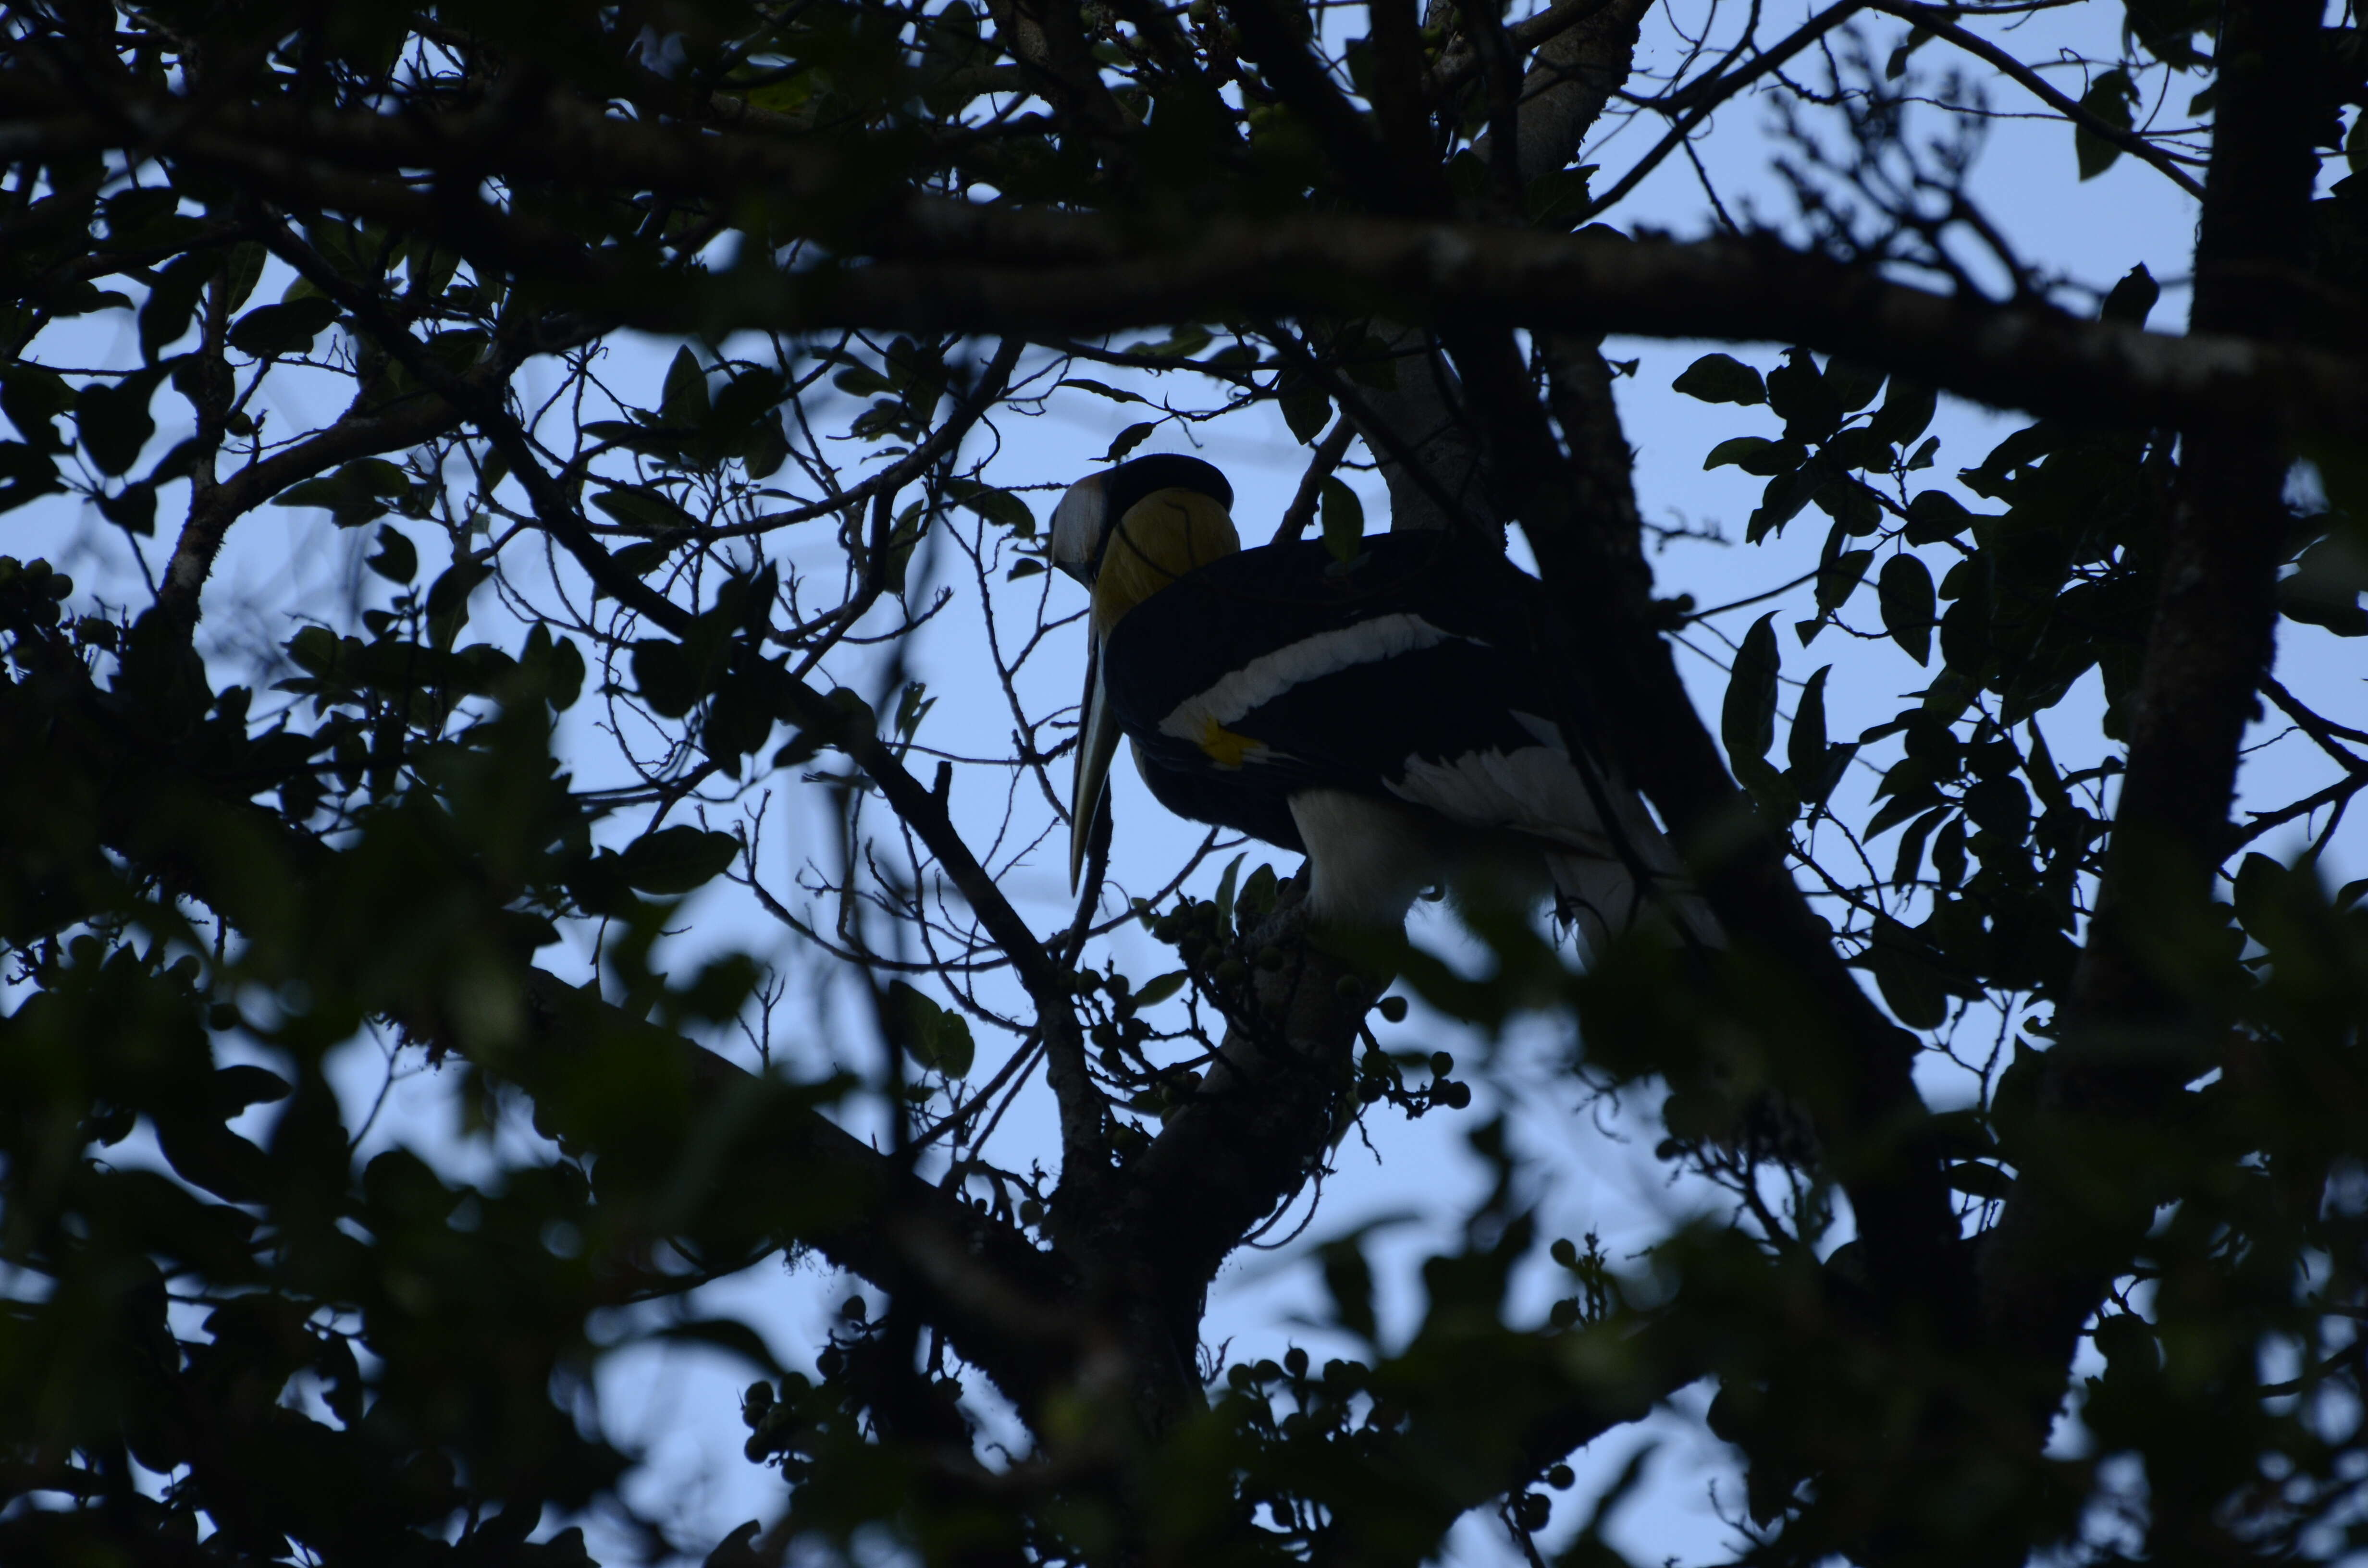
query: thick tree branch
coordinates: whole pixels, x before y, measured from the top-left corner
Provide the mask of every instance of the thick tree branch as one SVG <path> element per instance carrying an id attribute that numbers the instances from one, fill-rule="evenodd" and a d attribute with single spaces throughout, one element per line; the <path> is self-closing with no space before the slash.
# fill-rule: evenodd
<path id="1" fill-rule="evenodd" d="M 574 1076 L 602 1049 L 617 1049 L 679 1074 L 691 1124 L 715 1142 L 707 1191 L 757 1233 L 814 1247 L 835 1263 L 913 1302 L 1022 1410 L 1035 1411 L 1076 1381 L 1099 1334 L 1080 1315 L 1074 1286 L 1058 1259 L 846 1132 L 789 1090 L 545 971 L 521 962 L 513 973 L 526 1002 L 523 1036 L 483 1065 L 545 1097 L 553 1126 L 567 1128 Z M 99 842 L 164 873 L 168 885 L 266 945 L 290 940 L 284 888 L 336 888 L 342 855 L 245 797 L 254 780 L 224 767 L 218 741 L 176 733 L 91 685 L 79 660 L 62 651 L 44 682 L 0 682 L 0 744 L 18 756 L 39 749 L 55 767 L 107 785 L 88 804 Z M 394 1020 L 423 1039 L 457 1049 L 464 1043 L 432 1009 L 395 1009 Z"/>
<path id="2" fill-rule="evenodd" d="M 2078 417 L 2108 403 L 2134 421 L 2177 426 L 2268 416 L 2331 436 L 2368 438 L 2368 366 L 2331 354 L 2205 330 L 2180 339 L 2032 306 L 1943 297 L 1759 237 L 1635 243 L 1464 224 L 1326 216 L 1199 224 L 1172 235 L 1126 222 L 922 197 L 858 199 L 860 165 L 828 150 L 630 122 L 576 110 L 495 142 L 437 117 L 274 113 L 185 124 L 154 114 L 144 131 L 166 150 L 243 178 L 250 187 L 430 233 L 484 266 L 536 274 L 621 324 L 663 332 L 697 331 L 724 303 L 743 324 L 799 332 L 843 325 L 1070 335 L 1237 312 L 1380 313 L 1415 323 L 1469 316 L 1543 328 L 1798 344 L 1839 353 L 1991 404 Z M 723 199 L 765 191 L 787 211 L 856 215 L 832 228 L 842 256 L 871 255 L 865 266 L 772 272 L 760 260 L 716 277 L 658 266 L 656 258 L 594 248 L 541 222 L 361 172 L 406 166 L 529 180 L 600 175 L 612 185 Z M 0 107 L 54 91 L 0 78 Z M 111 146 L 120 135 L 87 126 L 77 136 Z M 47 100 L 48 128 L 56 131 L 74 118 Z"/>
<path id="3" fill-rule="evenodd" d="M 1154 253 L 1089 241 L 1087 255 L 1027 267 L 897 259 L 836 273 L 737 282 L 734 296 L 783 330 L 860 324 L 920 329 L 1083 333 L 1231 312 L 1375 312 L 1403 320 L 1494 319 L 1537 328 L 1796 344 L 1838 353 L 1993 405 L 2084 419 L 2104 405 L 2134 422 L 2179 426 L 2269 417 L 2335 437 L 2368 437 L 2368 365 L 2313 349 L 2203 332 L 2179 338 L 2031 305 L 2002 305 L 1930 293 L 1759 237 L 1642 242 L 1342 217 L 1203 226 L 1196 242 Z M 699 312 L 694 290 L 683 307 L 649 312 L 651 330 L 674 330 Z M 983 235 L 1002 226 L 984 214 L 962 223 Z"/>
<path id="4" fill-rule="evenodd" d="M 1103 1105 L 1087 1074 L 1069 972 L 1008 901 L 951 820 L 946 801 L 915 779 L 871 725 L 869 712 L 852 713 L 775 663 L 759 668 L 780 709 L 802 727 L 825 735 L 871 777 L 891 807 L 928 848 L 1012 967 L 1038 1010 L 1048 1051 L 1048 1074 L 1062 1109 L 1065 1179 L 1079 1201 L 1089 1204 L 1108 1159 Z M 584 569 L 597 588 L 677 638 L 689 633 L 696 616 L 615 562 L 543 462 L 522 426 L 494 391 L 470 385 L 440 364 L 366 292 L 353 286 L 279 225 L 271 225 L 266 238 L 274 252 L 350 312 L 357 323 L 425 385 L 458 409 L 493 442 L 528 493 L 537 521 Z M 1014 338 L 1005 354 L 1017 357 Z"/>
<path id="5" fill-rule="evenodd" d="M 1103 82 L 1075 0 L 987 0 L 1001 41 L 1029 76 L 1036 90 L 1073 129 L 1115 142 L 1133 128 L 1133 120 Z"/>
<path id="6" fill-rule="evenodd" d="M 1113 1229 L 1125 1235 L 1188 1366 L 1207 1288 L 1224 1260 L 1258 1221 L 1296 1193 L 1322 1159 L 1348 1080 L 1356 1030 L 1378 992 L 1355 964 L 1308 940 L 1299 882 L 1292 882 L 1273 913 L 1238 944 L 1245 952 L 1273 946 L 1290 956 L 1279 970 L 1256 970 L 1247 995 L 1228 1000 L 1228 1031 L 1197 1093 L 1126 1172 Z"/>
<path id="7" fill-rule="evenodd" d="M 1521 81 L 1519 165 L 1524 184 L 1570 165 L 1615 90 L 1625 81 L 1643 18 L 1650 8 L 1650 0 L 1609 0 L 1544 43 Z"/>
<path id="8" fill-rule="evenodd" d="M 224 481 L 201 487 L 196 494 L 158 595 L 158 608 L 187 628 L 199 619 L 200 593 L 232 525 L 284 489 L 355 459 L 409 449 L 448 433 L 461 425 L 460 414 L 441 398 L 419 394 L 376 412 L 350 411 L 324 428 L 269 456 L 252 461 Z M 480 386 L 497 386 L 515 368 L 514 358 L 496 358 L 469 370 L 465 379 Z"/>
<path id="9" fill-rule="evenodd" d="M 2128 760 L 2086 950 L 2042 1081 L 2039 1121 L 2014 1157 L 2021 1171 L 1983 1259 L 1983 1303 L 1995 1341 L 2027 1364 L 2033 1441 L 2043 1438 L 2083 1324 L 2144 1238 L 2157 1204 L 2173 1196 L 2146 1171 L 2126 1168 L 2128 1141 L 2157 1127 L 2183 1085 L 2211 1059 L 2171 978 L 2147 955 L 2154 933 L 2211 919 L 2210 888 L 2226 846 L 2239 744 L 2271 654 L 2277 569 L 2286 549 L 2285 447 L 2271 410 L 2247 420 L 2236 410 L 2187 441 L 2145 657 L 2130 712 Z M 2307 245 L 2316 104 L 2305 90 L 2318 45 L 2318 6 L 2305 0 L 2251 0 L 2227 8 L 2216 125 L 2197 249 L 2192 329 L 2273 344 L 2292 336 L 2301 319 L 2297 292 L 2287 284 Z"/>
<path id="10" fill-rule="evenodd" d="M 1618 1 L 1614 0 L 1559 0 L 1547 9 L 1505 28 L 1506 38 L 1517 54 L 1539 49 L 1570 28 L 1583 23 Z M 1476 51 L 1470 41 L 1460 40 L 1449 47 L 1431 72 L 1427 85 L 1430 96 L 1439 99 L 1463 85 L 1482 69 Z"/>

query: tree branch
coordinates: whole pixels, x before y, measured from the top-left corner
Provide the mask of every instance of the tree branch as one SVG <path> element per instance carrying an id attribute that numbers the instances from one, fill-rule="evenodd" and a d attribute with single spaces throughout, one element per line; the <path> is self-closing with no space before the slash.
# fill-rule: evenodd
<path id="1" fill-rule="evenodd" d="M 561 1128 L 569 1126 L 570 1083 L 603 1043 L 679 1072 L 692 1124 L 712 1139 L 710 1185 L 757 1233 L 813 1246 L 833 1262 L 922 1307 L 962 1357 L 984 1370 L 1023 1411 L 1037 1411 L 1076 1379 L 1099 1333 L 1082 1320 L 1074 1284 L 1059 1260 L 851 1136 L 804 1101 L 700 1047 L 523 961 L 511 973 L 525 999 L 523 1036 L 484 1067 L 529 1089 Z M 40 749 L 56 766 L 107 786 L 89 804 L 99 842 L 162 870 L 175 892 L 198 900 L 251 939 L 282 943 L 292 916 L 280 890 L 336 886 L 343 855 L 245 797 L 254 778 L 225 767 L 216 736 L 171 733 L 91 684 L 81 661 L 63 650 L 51 665 L 63 679 L 0 683 L 0 743 Z M 458 1050 L 467 1044 L 427 1006 L 392 1015 L 414 1036 Z M 260 869 L 275 862 L 288 869 L 277 877 Z"/>
<path id="2" fill-rule="evenodd" d="M 1282 543 L 1298 540 L 1315 517 L 1323 483 L 1332 475 L 1358 434 L 1355 425 L 1343 415 L 1315 446 L 1293 497 L 1282 514 L 1270 542 Z"/>
<path id="3" fill-rule="evenodd" d="M 1674 150 L 1686 142 L 1716 108 L 1755 80 L 1773 71 L 1863 8 L 1872 0 L 1839 0 L 1742 68 L 1725 76 L 1697 84 L 1686 91 L 1691 106 L 1661 139 L 1608 190 L 1589 202 L 1577 222 L 1588 222 L 1622 199 Z"/>
<path id="4" fill-rule="evenodd" d="M 1467 315 L 1541 328 L 1796 344 L 1835 352 L 1996 405 L 2080 417 L 2107 403 L 2135 421 L 2174 426 L 2268 416 L 2338 437 L 2368 438 L 2368 367 L 2334 354 L 2205 330 L 2180 339 L 2023 303 L 1998 305 L 1924 291 L 1759 236 L 1631 243 L 1466 224 L 1320 215 L 1243 222 L 1202 222 L 1171 234 L 1132 222 L 925 197 L 855 199 L 854 234 L 844 221 L 860 163 L 823 150 L 574 112 L 495 142 L 435 115 L 222 115 L 188 126 L 157 113 L 133 116 L 165 150 L 238 176 L 251 187 L 429 233 L 482 266 L 539 274 L 620 324 L 658 332 L 697 331 L 724 300 L 743 324 L 797 332 L 841 325 L 1067 335 L 1240 312 L 1380 313 L 1415 323 Z M 334 156 L 373 169 L 428 168 L 515 179 L 603 177 L 609 183 L 726 199 L 765 192 L 785 214 L 828 213 L 837 254 L 867 262 L 775 272 L 756 257 L 719 276 L 681 270 L 638 253 L 587 247 L 562 231 L 496 208 L 322 163 Z M 28 97 L 21 77 L 0 77 L 0 108 Z"/>
<path id="5" fill-rule="evenodd" d="M 1865 0 L 1872 8 L 1896 16 L 1987 62 L 2089 133 L 2112 144 L 2154 166 L 2192 198 L 2203 199 L 2205 188 L 2162 150 L 2134 131 L 2110 123 L 2050 85 L 2038 74 L 2005 50 L 1955 24 L 1956 12 L 1918 4 L 1911 0 Z"/>
<path id="6" fill-rule="evenodd" d="M 2276 612 L 2275 582 L 2287 535 L 2286 449 L 2271 409 L 2248 419 L 2234 409 L 2186 442 L 2144 661 L 2130 710 L 2128 761 L 2086 947 L 2055 1048 L 2044 1055 L 2038 1116 L 2013 1158 L 2020 1175 L 1982 1260 L 1982 1302 L 1995 1343 L 2023 1361 L 2032 1449 L 2044 1439 L 2083 1324 L 2144 1238 L 2157 1205 L 2173 1196 L 2125 1157 L 2134 1139 L 2161 1127 L 2183 1084 L 2212 1059 L 2212 1020 L 2191 1017 L 2147 951 L 2152 932 L 2210 920 L 2210 891 L 2226 849 L 2241 738 L 2271 657 Z M 2314 97 L 2304 90 L 2318 43 L 2317 8 L 2300 0 L 2240 0 L 2226 9 L 2219 105 L 2198 241 L 2192 329 L 2277 344 L 2298 331 L 2299 295 L 2281 279 L 2305 252 L 2315 167 Z"/>
<path id="7" fill-rule="evenodd" d="M 1048 1077 L 1059 1101 L 1064 1136 L 1064 1175 L 1079 1202 L 1090 1204 L 1108 1155 L 1103 1104 L 1087 1072 L 1084 1041 L 1075 1013 L 1070 974 L 1012 907 L 951 823 L 946 802 L 914 778 L 872 728 L 868 711 L 854 716 L 775 662 L 758 667 L 779 707 L 802 727 L 825 735 L 871 777 L 894 812 L 921 838 L 1008 960 L 1037 1008 L 1048 1051 Z M 546 470 L 523 427 L 496 397 L 449 371 L 381 309 L 375 297 L 355 287 L 276 223 L 267 230 L 267 244 L 340 305 L 419 381 L 462 412 L 498 449 L 528 493 L 538 524 L 582 566 L 597 588 L 678 639 L 689 633 L 696 616 L 614 562 L 574 504 Z M 1016 337 L 1004 352 L 1016 357 Z"/>
<path id="8" fill-rule="evenodd" d="M 918 331 L 1003 330 L 1070 335 L 1229 313 L 1376 312 L 1408 321 L 1472 318 L 1581 332 L 1782 343 L 1838 353 L 1993 405 L 2080 419 L 2109 404 L 2132 422 L 2180 427 L 2267 417 L 2343 438 L 2368 437 L 2368 366 L 2316 349 L 2206 332 L 2176 337 L 2030 304 L 1992 304 L 1924 291 L 1759 237 L 1637 242 L 1346 216 L 1201 226 L 1193 240 L 1160 250 L 1137 249 L 1088 221 L 1064 237 L 1081 242 L 1070 255 L 1023 267 L 900 257 L 846 271 L 735 281 L 734 297 L 766 324 L 791 331 L 861 324 Z M 660 331 L 682 330 L 704 309 L 695 281 L 677 304 L 645 302 L 635 324 Z M 961 221 L 977 235 L 1019 236 L 984 212 Z M 963 244 L 950 233 L 933 252 L 951 256 Z"/>

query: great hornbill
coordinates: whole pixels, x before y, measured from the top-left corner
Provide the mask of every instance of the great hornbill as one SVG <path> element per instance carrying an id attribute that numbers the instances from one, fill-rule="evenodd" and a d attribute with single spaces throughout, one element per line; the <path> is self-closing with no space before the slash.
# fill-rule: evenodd
<path id="1" fill-rule="evenodd" d="M 1591 949 L 1655 912 L 1713 945 L 1718 929 L 1635 791 L 1565 732 L 1548 680 L 1525 644 L 1541 586 L 1495 551 L 1440 531 L 1368 536 L 1346 562 L 1321 540 L 1241 549 L 1226 478 L 1207 461 L 1174 454 L 1140 458 L 1076 482 L 1055 508 L 1051 559 L 1091 589 L 1088 663 L 1073 797 L 1072 883 L 1108 799 L 1108 770 L 1123 734 L 1154 796 L 1178 815 L 1237 830 L 1309 858 L 1311 915 L 1331 925 L 1394 930 L 1422 890 L 1442 884 L 1464 898 L 1531 903 L 1549 890 Z"/>

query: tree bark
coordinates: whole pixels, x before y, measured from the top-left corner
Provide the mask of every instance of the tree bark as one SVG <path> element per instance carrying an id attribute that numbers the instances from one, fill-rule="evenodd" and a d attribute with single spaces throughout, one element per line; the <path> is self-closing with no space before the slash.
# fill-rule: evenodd
<path id="1" fill-rule="evenodd" d="M 2129 755 L 2089 941 L 2043 1074 L 2039 1113 L 2015 1187 L 1982 1259 L 1982 1301 L 1991 1338 L 2025 1369 L 2033 1440 L 2043 1442 L 2083 1325 L 2141 1244 L 2157 1204 L 2169 1197 L 2157 1174 L 2107 1164 L 2159 1134 L 2163 1116 L 2208 1062 L 2208 1044 L 2150 949 L 2165 932 L 2215 924 L 2210 892 L 2226 844 L 2241 739 L 2272 653 L 2276 578 L 2290 521 L 2283 499 L 2290 429 L 2268 405 L 2188 433 L 2143 665 L 2129 719 Z M 2192 332 L 2278 345 L 2294 338 L 2316 157 L 2311 149 L 2319 10 L 2314 0 L 2248 0 L 2226 10 L 2217 119 L 2196 253 Z"/>

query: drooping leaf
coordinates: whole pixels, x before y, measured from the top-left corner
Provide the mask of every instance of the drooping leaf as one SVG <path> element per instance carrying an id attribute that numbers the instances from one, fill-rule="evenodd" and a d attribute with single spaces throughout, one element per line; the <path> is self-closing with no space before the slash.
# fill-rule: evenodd
<path id="1" fill-rule="evenodd" d="M 1189 980 L 1189 971 L 1178 969 L 1155 977 L 1133 990 L 1133 997 L 1137 1009 L 1153 1006 L 1178 994 Z"/>
<path id="2" fill-rule="evenodd" d="M 984 485 L 969 480 L 957 480 L 949 483 L 948 489 L 960 504 L 1009 530 L 1017 539 L 1033 539 L 1036 529 L 1036 519 L 1025 501 L 1010 492 Z"/>
<path id="3" fill-rule="evenodd" d="M 2099 74 L 2079 100 L 2079 106 L 2104 123 L 2124 131 L 2133 128 L 2133 112 L 2141 100 L 2136 87 L 2125 72 L 2116 69 Z M 2122 147 L 2082 126 L 2076 127 L 2075 139 L 2078 177 L 2085 182 L 2102 173 L 2121 155 Z"/>
<path id="4" fill-rule="evenodd" d="M 1772 744 L 1781 660 L 1774 633 L 1775 611 L 1758 619 L 1746 634 L 1735 658 L 1722 711 L 1722 734 L 1731 763 L 1764 758 Z"/>
<path id="5" fill-rule="evenodd" d="M 1714 446 L 1705 457 L 1703 467 L 1706 472 L 1731 463 L 1754 475 L 1767 477 L 1791 472 L 1807 458 L 1805 449 L 1793 442 L 1748 436 L 1726 438 Z"/>
<path id="6" fill-rule="evenodd" d="M 967 1075 L 974 1058 L 974 1045 L 968 1020 L 958 1012 L 944 1007 L 906 982 L 896 981 L 888 985 L 885 1002 L 902 1033 L 905 1049 L 918 1066 L 958 1079 Z"/>
<path id="7" fill-rule="evenodd" d="M 139 313 L 139 339 L 143 358 L 153 365 L 162 351 L 186 332 L 205 283 L 221 268 L 222 258 L 218 251 L 201 251 L 180 256 L 162 269 Z"/>
<path id="8" fill-rule="evenodd" d="M 125 375 L 115 382 L 94 381 L 80 389 L 74 407 L 78 436 L 96 467 L 108 476 L 120 476 L 131 470 L 155 426 L 149 409 L 151 401 L 166 370 L 163 366 L 153 366 Z"/>
<path id="9" fill-rule="evenodd" d="M 368 558 L 365 563 L 374 573 L 399 585 L 407 585 L 416 576 L 418 566 L 417 550 L 405 536 L 393 527 L 382 527 L 379 532 L 379 552 Z"/>
<path id="10" fill-rule="evenodd" d="M 705 370 L 688 346 L 677 349 L 664 378 L 661 414 L 668 424 L 693 428 L 705 421 L 712 407 Z"/>
<path id="11" fill-rule="evenodd" d="M 1355 558 L 1360 549 L 1365 525 L 1361 503 L 1353 489 L 1336 476 L 1326 476 L 1320 490 L 1320 519 L 1324 544 L 1336 560 L 1344 562 Z"/>
<path id="12" fill-rule="evenodd" d="M 1938 601 L 1929 568 L 1915 555 L 1904 551 L 1887 560 L 1878 579 L 1878 599 L 1884 628 L 1898 646 L 1920 665 L 1928 664 Z"/>

